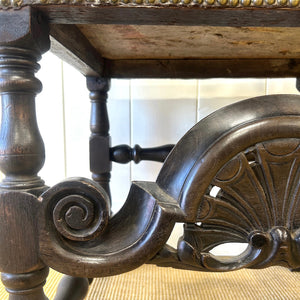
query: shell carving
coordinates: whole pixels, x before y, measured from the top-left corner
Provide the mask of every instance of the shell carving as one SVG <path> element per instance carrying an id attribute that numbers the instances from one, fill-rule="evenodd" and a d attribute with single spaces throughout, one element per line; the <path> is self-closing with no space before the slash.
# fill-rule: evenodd
<path id="1" fill-rule="evenodd" d="M 178 251 L 181 261 L 189 262 L 191 252 L 195 262 L 198 262 L 198 268 L 211 271 L 225 271 L 247 267 L 260 268 L 276 264 L 295 269 L 300 267 L 299 255 L 300 249 L 300 232 L 299 228 L 300 222 L 300 194 L 300 139 L 292 138 L 288 139 L 278 139 L 259 143 L 237 155 L 223 166 L 213 179 L 212 183 L 204 196 L 197 215 L 197 224 L 185 224 L 185 233 L 183 238 L 179 243 Z M 208 253 L 212 248 L 226 242 L 245 242 L 249 243 L 247 250 L 237 257 L 218 257 Z M 211 192 L 217 188 L 219 190 L 215 195 Z"/>

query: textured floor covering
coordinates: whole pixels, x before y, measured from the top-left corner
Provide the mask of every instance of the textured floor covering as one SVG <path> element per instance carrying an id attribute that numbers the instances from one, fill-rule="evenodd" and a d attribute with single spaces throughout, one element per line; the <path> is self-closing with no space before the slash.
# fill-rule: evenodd
<path id="1" fill-rule="evenodd" d="M 160 268 L 150 265 L 145 265 L 136 270 L 122 275 L 94 280 L 86 300 L 184 300 L 197 300 L 231 299 L 238 300 L 245 299 L 291 300 L 300 299 L 300 272 L 291 272 L 285 268 L 277 267 L 273 267 L 261 270 L 244 270 L 227 273 L 209 273 L 177 270 L 170 268 Z M 52 300 L 54 296 L 57 284 L 62 275 L 52 270 L 51 269 L 45 288 L 46 295 Z M 2 285 L 0 288 L 0 300 L 9 299 Z"/>

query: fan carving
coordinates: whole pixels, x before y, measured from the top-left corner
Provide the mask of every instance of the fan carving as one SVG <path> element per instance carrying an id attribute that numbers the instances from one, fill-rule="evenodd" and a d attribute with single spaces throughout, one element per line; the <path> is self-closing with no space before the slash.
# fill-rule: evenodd
<path id="1" fill-rule="evenodd" d="M 178 243 L 178 256 L 181 263 L 189 264 L 191 268 L 201 269 L 209 271 L 227 271 L 245 267 L 260 268 L 272 265 L 282 265 L 294 269 L 299 268 L 300 211 L 299 207 L 300 161 L 300 140 L 295 138 L 288 139 L 278 139 L 256 144 L 245 151 L 237 155 L 224 165 L 216 175 L 203 198 L 198 211 L 196 223 L 185 225 L 184 235 Z M 241 255 L 234 257 L 221 257 L 212 255 L 209 251 L 218 245 L 231 242 L 249 243 L 248 247 Z M 218 187 L 219 191 L 215 194 L 212 193 L 213 187 Z"/>

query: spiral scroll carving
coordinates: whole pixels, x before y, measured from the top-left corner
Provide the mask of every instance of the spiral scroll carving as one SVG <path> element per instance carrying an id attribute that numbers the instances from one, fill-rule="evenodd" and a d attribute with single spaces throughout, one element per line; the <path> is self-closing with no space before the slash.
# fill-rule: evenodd
<path id="1" fill-rule="evenodd" d="M 176 221 L 183 221 L 184 216 L 178 205 L 178 203 L 154 183 L 144 182 L 134 182 L 129 192 L 128 197 L 120 211 L 113 216 L 109 216 L 110 209 L 108 195 L 101 186 L 91 180 L 79 178 L 74 178 L 62 182 L 49 189 L 40 197 L 41 205 L 39 223 L 39 252 L 41 260 L 50 267 L 58 271 L 71 276 L 88 278 L 110 276 L 126 272 L 138 267 L 153 257 L 163 246 L 169 237 Z"/>
<path id="2" fill-rule="evenodd" d="M 49 189 L 41 196 L 42 200 L 47 206 L 46 210 L 47 214 L 47 221 L 50 226 L 50 222 L 57 232 L 65 238 L 72 241 L 88 241 L 98 236 L 104 231 L 108 221 L 109 213 L 109 200 L 104 190 L 93 182 L 87 179 L 70 179 L 60 183 Z"/>

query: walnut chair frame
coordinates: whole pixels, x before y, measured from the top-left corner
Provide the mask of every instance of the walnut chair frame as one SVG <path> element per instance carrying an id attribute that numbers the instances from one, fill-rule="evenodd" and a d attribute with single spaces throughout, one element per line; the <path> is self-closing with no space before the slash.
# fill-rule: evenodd
<path id="1" fill-rule="evenodd" d="M 49 1 L 5 1 L 0 2 L 0 90 L 2 102 L 2 118 L 0 134 L 0 169 L 6 175 L 0 186 L 0 265 L 1 277 L 12 300 L 37 300 L 46 299 L 43 288 L 50 267 L 67 274 L 59 285 L 56 299 L 83 299 L 93 277 L 111 276 L 132 270 L 145 263 L 203 271 L 230 271 L 242 268 L 263 268 L 278 264 L 294 270 L 300 269 L 300 191 L 299 187 L 300 153 L 300 97 L 295 95 L 276 95 L 253 98 L 231 105 L 212 114 L 193 127 L 177 144 L 147 149 L 122 145 L 111 147 L 106 102 L 111 78 L 158 77 L 186 78 L 264 76 L 299 76 L 299 57 L 277 58 L 239 59 L 235 57 L 221 60 L 203 59 L 115 59 L 103 58 L 74 24 L 123 24 L 173 26 L 238 26 L 300 27 L 299 1 L 237 1 L 155 2 L 81 1 L 70 3 L 53 3 Z M 52 39 L 52 50 L 77 67 L 86 77 L 92 105 L 90 149 L 92 180 L 72 177 L 49 188 L 37 174 L 45 161 L 44 144 L 38 129 L 35 112 L 35 95 L 41 91 L 41 84 L 34 74 L 39 69 L 38 60 L 50 47 L 50 34 Z M 111 217 L 109 183 L 112 161 L 124 163 L 146 159 L 164 162 L 156 182 L 133 182 L 123 209 Z M 248 248 L 238 257 L 216 257 L 208 251 L 225 242 L 248 242 Z M 184 223 L 184 233 L 175 249 L 165 244 L 176 222 Z M 215 196 L 210 192 L 214 186 L 219 190 Z"/>

